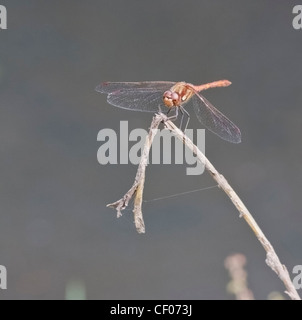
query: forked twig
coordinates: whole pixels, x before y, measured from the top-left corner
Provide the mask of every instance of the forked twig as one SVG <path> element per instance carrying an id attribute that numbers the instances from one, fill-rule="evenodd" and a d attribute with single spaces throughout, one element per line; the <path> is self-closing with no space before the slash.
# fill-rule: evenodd
<path id="1" fill-rule="evenodd" d="M 121 210 L 125 209 L 133 195 L 135 194 L 134 207 L 134 219 L 137 230 L 140 233 L 145 233 L 145 228 L 142 213 L 142 203 L 143 189 L 145 178 L 145 171 L 148 161 L 148 157 L 152 142 L 157 131 L 157 129 L 159 125 L 162 121 L 167 129 L 168 129 L 194 153 L 199 161 L 204 165 L 206 169 L 217 183 L 221 189 L 225 192 L 239 212 L 241 217 L 243 217 L 253 231 L 255 235 L 266 251 L 266 263 L 278 276 L 284 284 L 287 290 L 286 292 L 292 300 L 301 300 L 291 280 L 288 272 L 285 266 L 280 261 L 273 247 L 268 240 L 244 204 L 224 177 L 224 176 L 220 174 L 206 157 L 181 130 L 162 113 L 158 113 L 153 119 L 146 141 L 143 152 L 134 183 L 130 190 L 124 195 L 124 197 L 114 203 L 106 205 L 109 207 L 114 207 L 117 211 L 117 217 L 121 216 Z"/>
<path id="2" fill-rule="evenodd" d="M 125 209 L 128 205 L 131 199 L 135 194 L 133 214 L 134 212 L 134 222 L 138 233 L 145 233 L 145 227 L 142 212 L 143 191 L 144 187 L 145 177 L 145 172 L 148 161 L 150 149 L 152 145 L 153 140 L 157 132 L 158 125 L 163 121 L 163 118 L 157 115 L 153 119 L 149 132 L 146 138 L 140 162 L 134 182 L 132 186 L 124 196 L 119 200 L 113 203 L 107 205 L 107 207 L 115 208 L 117 212 L 117 217 L 121 217 L 122 213 L 121 211 Z M 165 118 L 166 120 L 166 115 L 163 115 Z"/>

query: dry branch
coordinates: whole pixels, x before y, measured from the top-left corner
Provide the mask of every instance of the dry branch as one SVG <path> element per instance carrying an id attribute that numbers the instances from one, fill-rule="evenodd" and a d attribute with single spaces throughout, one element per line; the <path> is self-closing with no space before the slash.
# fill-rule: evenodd
<path id="1" fill-rule="evenodd" d="M 166 127 L 196 155 L 198 160 L 204 165 L 206 169 L 217 183 L 221 189 L 225 192 L 239 212 L 241 217 L 243 217 L 253 231 L 255 235 L 266 251 L 266 263 L 278 276 L 284 284 L 287 290 L 286 292 L 292 300 L 301 300 L 291 280 L 288 272 L 285 266 L 280 261 L 274 249 L 246 207 L 239 197 L 224 177 L 224 176 L 220 174 L 206 157 L 181 130 L 162 113 L 158 113 L 153 119 L 146 141 L 143 152 L 134 183 L 130 190 L 124 195 L 124 197 L 114 203 L 106 205 L 109 207 L 114 207 L 117 211 L 117 217 L 121 216 L 121 210 L 125 209 L 133 195 L 135 194 L 134 207 L 134 219 L 137 230 L 140 233 L 145 233 L 145 228 L 142 213 L 142 205 L 143 189 L 145 178 L 145 171 L 148 161 L 149 152 L 155 135 L 157 131 L 156 130 L 162 121 Z"/>
<path id="2" fill-rule="evenodd" d="M 121 217 L 122 213 L 121 211 L 125 209 L 128 205 L 131 199 L 135 194 L 133 214 L 134 212 L 134 222 L 138 233 L 145 233 L 145 227 L 142 212 L 143 191 L 144 187 L 145 177 L 145 172 L 148 161 L 150 149 L 152 145 L 153 140 L 157 132 L 158 125 L 163 121 L 163 117 L 155 116 L 152 121 L 150 129 L 145 141 L 144 148 L 133 185 L 123 197 L 119 200 L 113 203 L 107 205 L 107 207 L 115 208 L 117 212 L 117 217 Z"/>

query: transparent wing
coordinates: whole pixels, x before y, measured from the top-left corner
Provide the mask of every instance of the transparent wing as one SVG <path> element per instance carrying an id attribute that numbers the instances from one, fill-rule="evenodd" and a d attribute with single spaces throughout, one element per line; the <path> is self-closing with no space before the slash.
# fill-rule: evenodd
<path id="1" fill-rule="evenodd" d="M 162 90 L 163 92 L 167 90 L 172 87 L 175 83 L 176 82 L 160 81 L 147 81 L 143 82 L 104 82 L 102 83 L 96 87 L 96 91 L 100 92 L 101 93 L 112 93 L 115 91 L 123 89 L 133 89 L 145 88 L 154 89 L 154 91 L 158 91 Z"/>
<path id="2" fill-rule="evenodd" d="M 141 89 L 135 88 L 137 89 L 122 89 L 115 91 L 112 93 L 108 94 L 107 101 L 114 106 L 125 109 L 129 110 L 147 112 L 157 112 L 161 110 L 164 111 L 166 108 L 163 102 L 163 91 L 156 91 L 152 88 L 153 89 L 143 88 L 139 88 Z"/>
<path id="3" fill-rule="evenodd" d="M 241 143 L 241 133 L 238 127 L 219 111 L 206 99 L 202 95 L 195 91 L 195 93 L 191 99 L 193 106 L 194 110 L 199 121 L 208 129 L 217 135 L 221 138 L 227 141 L 234 143 Z"/>

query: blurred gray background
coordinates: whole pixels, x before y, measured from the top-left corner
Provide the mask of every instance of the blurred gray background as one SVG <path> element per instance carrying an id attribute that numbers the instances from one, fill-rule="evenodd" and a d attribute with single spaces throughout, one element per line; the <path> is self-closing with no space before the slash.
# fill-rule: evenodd
<path id="1" fill-rule="evenodd" d="M 97 161 L 97 151 L 101 143 L 97 141 L 97 133 L 104 128 L 119 130 L 120 120 L 129 120 L 129 130 L 149 127 L 152 114 L 120 110 L 106 103 L 106 96 L 94 91 L 95 86 L 102 81 L 181 80 L 197 84 L 226 78 L 232 81 L 232 86 L 205 92 L 205 96 L 220 110 L 239 126 L 242 132 L 242 144 L 233 145 L 206 131 L 206 154 L 221 173 L 225 176 L 241 197 L 290 271 L 296 264 L 302 264 L 301 164 L 302 30 L 294 30 L 292 25 L 294 1 L 216 1 L 140 1 L 136 0 L 80 1 L 19 1 L 0 0 L 8 11 L 8 30 L 0 30 L 0 140 L 1 150 L 0 209 L 0 265 L 6 265 L 8 272 L 8 289 L 0 292 L 0 299 L 66 299 L 71 290 L 77 290 L 88 299 L 233 299 L 226 289 L 229 278 L 223 262 L 229 254 L 240 252 L 246 255 L 249 286 L 257 299 L 266 299 L 272 291 L 284 292 L 283 285 L 265 263 L 264 250 L 224 193 L 217 188 L 170 199 L 144 204 L 146 235 L 137 235 L 130 209 L 118 220 L 114 211 L 105 205 L 120 198 L 132 184 L 136 169 L 134 165 L 100 165 Z M 146 174 L 145 200 L 215 185 L 207 173 L 200 176 L 186 176 L 185 165 L 149 165 Z M 201 128 L 193 113 L 189 128 Z"/>

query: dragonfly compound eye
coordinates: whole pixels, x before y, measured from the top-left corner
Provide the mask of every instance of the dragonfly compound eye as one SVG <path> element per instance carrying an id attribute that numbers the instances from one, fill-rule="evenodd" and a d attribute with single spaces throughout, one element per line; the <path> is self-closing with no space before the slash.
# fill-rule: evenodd
<path id="1" fill-rule="evenodd" d="M 179 94 L 175 92 L 169 90 L 165 92 L 163 96 L 163 100 L 166 106 L 169 107 L 177 106 L 179 101 Z"/>
<path id="2" fill-rule="evenodd" d="M 163 97 L 164 104 L 168 107 L 172 107 L 174 105 L 173 100 L 173 96 L 172 98 L 173 94 L 172 91 L 168 90 L 169 91 L 164 92 Z"/>
<path id="3" fill-rule="evenodd" d="M 177 102 L 179 98 L 179 97 L 178 93 L 174 92 L 173 92 L 171 96 L 172 100 L 174 101 L 172 102 Z"/>

